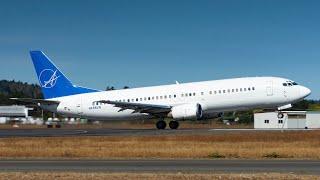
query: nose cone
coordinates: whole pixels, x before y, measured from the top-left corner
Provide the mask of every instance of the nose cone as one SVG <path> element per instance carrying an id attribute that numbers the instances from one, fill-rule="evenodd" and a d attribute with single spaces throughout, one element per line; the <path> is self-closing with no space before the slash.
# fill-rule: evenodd
<path id="1" fill-rule="evenodd" d="M 311 94 L 311 90 L 309 88 L 302 86 L 300 88 L 300 95 L 304 98 L 310 95 Z"/>

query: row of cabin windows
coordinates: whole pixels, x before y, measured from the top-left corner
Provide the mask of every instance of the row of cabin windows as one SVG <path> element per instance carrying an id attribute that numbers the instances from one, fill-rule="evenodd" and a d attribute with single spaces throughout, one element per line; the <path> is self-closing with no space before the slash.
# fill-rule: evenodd
<path id="1" fill-rule="evenodd" d="M 151 97 L 137 98 L 133 99 L 129 99 L 125 100 L 126 99 L 120 100 L 115 100 L 118 102 L 135 102 L 151 100 L 158 100 L 175 98 L 178 96 L 175 94 L 173 95 L 155 96 Z M 255 87 L 251 87 L 247 88 L 237 88 L 233 89 L 221 90 L 209 91 L 209 93 L 211 96 L 214 92 L 214 94 L 231 93 L 239 92 L 254 91 L 255 89 Z M 185 93 L 181 94 L 181 97 L 187 97 L 196 96 L 196 93 L 194 92 L 192 93 Z M 204 92 L 199 93 L 202 95 L 204 95 Z"/>

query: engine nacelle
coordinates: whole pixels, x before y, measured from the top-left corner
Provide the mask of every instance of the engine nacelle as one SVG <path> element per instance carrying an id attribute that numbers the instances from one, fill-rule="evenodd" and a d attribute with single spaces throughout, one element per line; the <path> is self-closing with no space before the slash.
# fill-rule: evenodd
<path id="1" fill-rule="evenodd" d="M 178 120 L 194 119 L 199 120 L 202 118 L 203 114 L 202 106 L 200 104 L 196 103 L 191 103 L 193 104 L 186 104 L 175 106 L 172 108 L 171 113 L 173 119 Z"/>

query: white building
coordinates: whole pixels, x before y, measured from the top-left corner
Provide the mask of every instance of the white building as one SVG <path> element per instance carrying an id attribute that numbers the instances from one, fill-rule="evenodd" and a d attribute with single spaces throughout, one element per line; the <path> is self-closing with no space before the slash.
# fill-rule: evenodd
<path id="1" fill-rule="evenodd" d="M 13 105 L 15 106 L 0 106 L 0 117 L 28 117 L 28 111 L 31 109 L 24 106 L 19 106 Z"/>
<path id="2" fill-rule="evenodd" d="M 15 105 L 11 106 L 0 106 L 0 124 L 12 123 L 16 123 L 29 124 L 39 124 L 39 125 L 43 124 L 43 120 L 39 118 L 34 118 L 29 116 L 28 112 L 29 110 L 33 110 L 33 108 L 29 108 L 25 106 L 18 106 Z"/>
<path id="3" fill-rule="evenodd" d="M 254 115 L 254 128 L 257 129 L 313 129 L 320 128 L 320 112 L 316 111 L 313 112 L 309 111 L 282 111 L 283 116 L 278 116 L 278 112 L 274 112 L 256 113 Z"/>

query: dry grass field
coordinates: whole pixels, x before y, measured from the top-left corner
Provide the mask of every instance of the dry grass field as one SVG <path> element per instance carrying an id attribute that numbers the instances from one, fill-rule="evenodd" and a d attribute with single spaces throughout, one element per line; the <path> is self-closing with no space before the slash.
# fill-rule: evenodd
<path id="1" fill-rule="evenodd" d="M 223 179 L 228 179 L 232 180 L 243 179 L 249 180 L 270 179 L 300 179 L 305 180 L 320 179 L 320 177 L 309 175 L 282 174 L 278 173 L 268 173 L 246 174 L 195 174 L 175 173 L 177 174 L 169 173 L 108 173 L 88 173 L 66 172 L 5 172 L 0 172 L 0 179 L 21 180 L 21 179 L 26 180 L 42 179 L 51 180 L 59 179 L 64 180 L 79 179 L 77 180 L 96 179 L 103 179 L 120 180 L 124 179 L 137 180 L 145 179 L 152 180 L 190 180 Z"/>
<path id="2" fill-rule="evenodd" d="M 205 135 L 177 135 L 139 136 L 103 137 L 63 137 L 19 138 L 4 138 L 0 139 L 0 159 L 43 158 L 69 158 L 76 159 L 80 158 L 95 159 L 120 159 L 163 158 L 167 159 L 176 158 L 184 159 L 201 158 L 216 158 L 239 159 L 254 159 L 277 158 L 310 159 L 320 159 L 320 131 L 295 131 L 277 132 L 271 131 L 257 132 L 254 131 L 250 132 L 245 132 Z"/>

